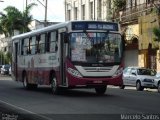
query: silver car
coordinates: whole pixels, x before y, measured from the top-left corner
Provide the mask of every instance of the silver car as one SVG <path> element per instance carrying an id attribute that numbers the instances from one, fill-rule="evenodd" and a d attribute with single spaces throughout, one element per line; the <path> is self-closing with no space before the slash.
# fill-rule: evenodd
<path id="1" fill-rule="evenodd" d="M 156 87 L 154 83 L 154 79 L 156 78 L 156 71 L 155 71 L 151 69 L 144 68 L 138 67 L 128 67 L 124 69 L 123 74 L 123 86 L 119 87 L 122 89 L 124 89 L 125 86 L 135 86 L 138 92 L 139 91 L 143 91 L 144 88 L 154 88 Z"/>
<path id="2" fill-rule="evenodd" d="M 154 83 L 156 87 L 158 92 L 160 93 L 160 72 L 157 72 L 155 81 L 154 82 Z"/>
<path id="3" fill-rule="evenodd" d="M 11 67 L 10 65 L 9 72 L 10 77 L 12 73 L 11 72 Z"/>
<path id="4" fill-rule="evenodd" d="M 2 65 L 1 70 L 1 74 L 9 74 L 9 70 L 10 66 L 9 64 L 4 64 L 6 65 Z"/>

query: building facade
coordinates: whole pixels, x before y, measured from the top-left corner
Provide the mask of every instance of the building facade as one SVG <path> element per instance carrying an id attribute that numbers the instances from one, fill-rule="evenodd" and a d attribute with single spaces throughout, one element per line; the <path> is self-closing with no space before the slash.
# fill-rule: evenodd
<path id="1" fill-rule="evenodd" d="M 66 21 L 73 20 L 95 20 L 114 21 L 119 22 L 121 25 L 121 29 L 124 35 L 125 35 L 126 47 L 126 53 L 125 62 L 126 66 L 132 65 L 135 66 L 146 67 L 155 69 L 159 71 L 160 71 L 160 67 L 157 66 L 159 66 L 160 58 L 158 61 L 156 42 L 153 41 L 154 35 L 152 31 L 155 26 L 159 27 L 160 22 L 159 18 L 159 14 L 157 14 L 157 11 L 160 12 L 160 0 L 126 0 L 126 4 L 125 8 L 118 12 L 114 13 L 113 10 L 113 0 L 65 0 L 65 19 Z"/>
<path id="2" fill-rule="evenodd" d="M 76 20 L 103 20 L 107 21 L 111 20 L 112 12 L 112 3 L 111 1 L 113 0 L 65 0 L 65 21 Z"/>
<path id="3" fill-rule="evenodd" d="M 160 71 L 159 66 L 160 65 L 158 60 L 157 51 L 157 42 L 154 41 L 154 37 L 153 30 L 154 27 L 159 27 L 160 20 L 159 17 L 160 4 L 160 0 L 127 0 L 126 9 L 125 8 L 122 12 L 121 19 L 121 25 L 126 31 L 126 36 L 132 36 L 126 39 L 127 43 L 130 43 L 130 40 L 132 44 L 135 39 L 133 36 L 137 36 L 138 50 L 138 66 L 150 68 L 155 69 L 158 71 Z M 130 30 L 130 34 L 129 32 Z"/>

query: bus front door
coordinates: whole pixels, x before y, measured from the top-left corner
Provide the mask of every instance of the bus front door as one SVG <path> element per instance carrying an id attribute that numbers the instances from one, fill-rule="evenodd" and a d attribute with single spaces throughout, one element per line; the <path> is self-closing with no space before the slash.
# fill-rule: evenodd
<path id="1" fill-rule="evenodd" d="M 15 43 L 14 44 L 14 59 L 13 57 L 14 61 L 14 62 L 12 66 L 13 68 L 13 70 L 12 70 L 15 77 L 16 82 L 18 79 L 18 65 L 17 67 L 18 59 L 18 42 L 17 42 Z"/>
<path id="2" fill-rule="evenodd" d="M 60 69 L 61 83 L 62 86 L 67 86 L 66 76 L 65 78 L 66 74 L 65 76 L 65 61 L 67 54 L 67 50 L 68 52 L 67 47 L 68 49 L 68 43 L 63 42 L 65 41 L 65 33 L 60 33 Z"/>

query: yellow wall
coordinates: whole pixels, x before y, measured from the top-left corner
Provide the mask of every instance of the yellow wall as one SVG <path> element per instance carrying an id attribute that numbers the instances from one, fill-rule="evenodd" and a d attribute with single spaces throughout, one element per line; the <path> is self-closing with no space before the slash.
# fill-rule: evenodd
<path id="1" fill-rule="evenodd" d="M 132 40 L 131 39 L 133 35 L 139 36 L 139 25 L 137 24 L 133 25 L 131 25 L 127 26 L 126 34 L 129 36 L 126 36 L 127 41 L 128 40 Z"/>
<path id="2" fill-rule="evenodd" d="M 148 54 L 146 50 L 143 50 L 139 52 L 138 61 L 138 66 L 141 67 L 146 67 L 147 65 L 147 58 Z"/>
<path id="3" fill-rule="evenodd" d="M 160 61 L 159 50 L 157 50 L 157 61 L 156 59 L 157 65 L 157 71 L 159 71 L 160 73 Z"/>
<path id="4" fill-rule="evenodd" d="M 139 23 L 139 50 L 146 49 L 148 49 L 148 44 L 151 43 L 152 43 L 153 46 L 151 47 L 156 47 L 157 42 L 156 44 L 153 39 L 154 37 L 153 32 L 153 28 L 155 27 L 159 27 L 159 18 L 157 14 L 151 14 L 149 15 L 139 17 L 138 21 Z"/>

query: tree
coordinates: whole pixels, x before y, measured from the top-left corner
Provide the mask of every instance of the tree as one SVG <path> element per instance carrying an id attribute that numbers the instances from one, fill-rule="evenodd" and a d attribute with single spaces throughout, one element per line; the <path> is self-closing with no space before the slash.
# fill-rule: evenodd
<path id="1" fill-rule="evenodd" d="M 114 17 L 118 15 L 119 17 L 119 12 L 124 10 L 126 7 L 126 0 L 113 0 L 113 18 L 116 18 Z"/>
<path id="2" fill-rule="evenodd" d="M 5 55 L 5 60 L 7 64 L 10 64 L 11 62 L 12 56 L 10 52 L 7 52 Z"/>
<path id="3" fill-rule="evenodd" d="M 38 4 L 32 3 L 27 6 L 25 11 L 23 11 L 22 15 L 22 19 L 20 21 L 22 26 L 23 26 L 21 30 L 21 32 L 29 32 L 30 30 L 28 26 L 33 19 L 33 17 L 34 16 L 30 15 L 31 10 L 34 6 L 38 6 L 36 5 Z"/>
<path id="4" fill-rule="evenodd" d="M 21 33 L 30 31 L 30 29 L 28 27 L 29 23 L 31 22 L 33 18 L 31 14 L 30 16 L 30 11 L 32 7 L 36 5 L 35 3 L 31 3 L 33 4 L 29 4 L 23 12 L 20 11 L 16 8 L 12 6 L 9 6 L 4 9 L 5 12 L 3 13 L 1 13 L 0 22 L 0 31 L 2 34 L 3 32 L 6 37 L 11 37 L 13 35 L 13 31 L 16 30 L 17 30 Z"/>
<path id="5" fill-rule="evenodd" d="M 159 54 L 160 52 L 160 28 L 154 27 L 153 30 L 153 34 L 156 36 L 152 39 L 157 42 L 158 42 Z M 159 55 L 159 60 L 160 58 L 160 53 Z"/>
<path id="6" fill-rule="evenodd" d="M 125 9 L 126 7 L 126 0 L 113 0 L 113 7 L 115 10 L 116 11 L 120 11 Z"/>
<path id="7" fill-rule="evenodd" d="M 152 40 L 159 42 L 160 42 L 160 28 L 154 27 L 153 29 L 153 33 L 155 36 L 156 37 Z"/>
<path id="8" fill-rule="evenodd" d="M 19 24 L 17 24 L 17 19 L 22 17 L 21 13 L 17 8 L 10 6 L 9 6 L 3 10 L 7 13 L 5 14 L 3 13 L 2 17 L 0 19 L 0 24 L 2 27 L 2 32 L 4 32 L 5 36 L 8 37 L 13 35 L 13 30 L 16 29 L 16 30 L 20 28 Z"/>

